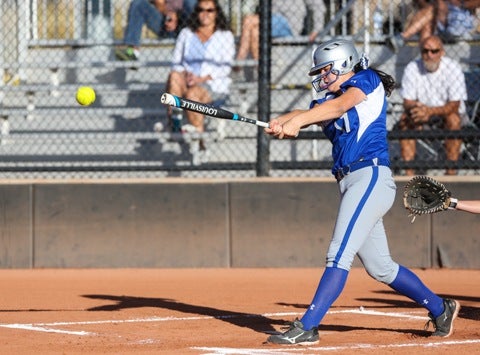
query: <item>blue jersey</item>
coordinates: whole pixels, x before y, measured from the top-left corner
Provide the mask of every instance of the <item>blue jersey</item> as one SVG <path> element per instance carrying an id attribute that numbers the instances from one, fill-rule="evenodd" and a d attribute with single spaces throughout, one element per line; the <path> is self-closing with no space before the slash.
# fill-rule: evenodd
<path id="1" fill-rule="evenodd" d="M 366 99 L 349 110 L 341 117 L 327 121 L 321 123 L 324 133 L 332 143 L 332 155 L 334 163 L 332 170 L 333 174 L 340 168 L 362 160 L 368 160 L 376 158 L 385 162 L 389 162 L 389 158 L 386 123 L 386 116 L 387 102 L 384 87 L 378 74 L 373 69 L 366 69 L 357 73 L 341 85 L 340 89 L 343 93 L 350 87 L 357 87 L 365 93 Z M 327 93 L 324 97 L 311 102 L 310 108 L 322 103 L 329 99 L 335 98 L 339 94 Z"/>

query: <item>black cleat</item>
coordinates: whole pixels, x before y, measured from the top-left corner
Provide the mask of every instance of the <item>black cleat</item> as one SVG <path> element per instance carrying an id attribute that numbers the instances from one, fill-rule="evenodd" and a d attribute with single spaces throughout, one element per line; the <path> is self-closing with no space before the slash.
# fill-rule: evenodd
<path id="1" fill-rule="evenodd" d="M 319 340 L 318 328 L 314 327 L 309 330 L 304 330 L 302 322 L 297 319 L 292 323 L 291 323 L 288 330 L 281 334 L 276 335 L 272 335 L 268 337 L 267 342 L 275 344 L 285 344 L 289 345 L 294 344 L 310 344 L 317 343 Z"/>
<path id="2" fill-rule="evenodd" d="M 446 337 L 450 336 L 453 332 L 453 323 L 457 316 L 460 309 L 460 305 L 458 301 L 451 299 L 444 299 L 443 301 L 445 309 L 443 313 L 436 318 L 435 319 L 431 313 L 427 315 L 431 318 L 427 323 L 425 328 L 428 329 L 429 324 L 432 323 L 434 328 L 434 332 L 430 335 L 435 336 Z"/>

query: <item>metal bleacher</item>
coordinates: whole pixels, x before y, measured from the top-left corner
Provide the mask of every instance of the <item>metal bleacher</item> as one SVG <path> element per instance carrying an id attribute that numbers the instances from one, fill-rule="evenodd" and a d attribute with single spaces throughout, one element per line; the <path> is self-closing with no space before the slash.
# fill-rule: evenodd
<path id="1" fill-rule="evenodd" d="M 142 42 L 142 60 L 138 63 L 115 61 L 114 50 L 121 40 L 105 37 L 99 26 L 99 22 L 91 17 L 92 8 L 87 8 L 88 14 L 85 20 L 88 26 L 87 37 L 78 32 L 74 39 L 43 38 L 41 33 L 35 35 L 23 30 L 31 25 L 18 27 L 20 32 L 12 39 L 18 46 L 16 58 L 0 63 L 3 70 L 14 75 L 12 79 L 0 88 L 0 152 L 2 159 L 0 166 L 4 171 L 18 171 L 35 167 L 38 171 L 59 169 L 76 170 L 88 165 L 121 170 L 146 169 L 172 171 L 206 168 L 206 163 L 215 169 L 215 163 L 237 165 L 231 169 L 241 169 L 254 166 L 256 157 L 256 142 L 257 130 L 254 126 L 213 119 L 207 119 L 207 132 L 201 136 L 197 133 L 173 134 L 166 130 L 158 131 L 159 123 L 166 127 L 166 109 L 160 102 L 169 70 L 174 40 L 145 38 Z M 257 116 L 257 81 L 247 81 L 240 75 L 233 73 L 234 81 L 226 108 L 244 115 Z M 37 7 L 28 8 L 27 2 L 8 0 L 4 7 L 0 6 L 0 15 L 6 24 L 14 24 L 17 18 L 34 18 L 26 13 L 38 13 L 41 20 L 42 1 L 30 2 Z M 283 90 L 277 90 L 272 101 L 272 112 L 277 113 L 308 104 L 308 98 L 301 89 L 285 101 Z M 75 102 L 75 92 L 79 85 L 93 86 L 98 97 L 91 107 L 82 107 Z M 304 73 L 304 68 L 299 64 L 280 79 L 271 80 L 277 86 L 294 83 L 291 73 Z M 284 51 L 274 66 L 284 69 L 291 54 Z M 198 152 L 198 142 L 201 137 L 207 143 L 208 157 Z M 252 61 L 242 61 L 234 64 L 252 71 Z M 129 1 L 124 1 L 122 12 L 127 10 Z M 74 16 L 75 26 L 84 20 Z M 308 57 L 303 56 L 300 62 L 308 64 Z M 308 83 L 309 77 L 303 76 L 302 84 Z M 79 3 L 79 15 L 83 11 Z M 293 93 L 297 89 L 288 88 Z"/>
<path id="2" fill-rule="evenodd" d="M 174 43 L 170 41 L 160 41 L 142 47 L 142 56 L 162 60 L 149 60 L 136 63 L 117 61 L 113 58 L 113 46 L 99 51 L 96 45 L 56 46 L 31 46 L 23 63 L 6 66 L 11 71 L 22 69 L 23 77 L 19 85 L 3 85 L 0 109 L 1 137 L 0 149 L 4 157 L 4 163 L 23 161 L 45 168 L 57 162 L 68 161 L 72 168 L 92 161 L 100 165 L 118 162 L 128 162 L 130 166 L 154 166 L 160 170 L 194 167 L 207 162 L 204 157 L 199 156 L 197 146 L 200 135 L 189 133 L 181 135 L 156 130 L 158 122 L 167 128 L 166 109 L 160 102 L 160 96 L 164 92 L 170 64 L 169 59 Z M 253 164 L 256 156 L 256 141 L 257 129 L 253 126 L 208 118 L 206 133 L 200 137 L 208 144 L 208 163 Z M 273 57 L 279 54 L 272 80 L 275 86 L 272 97 L 272 113 L 279 113 L 295 107 L 305 107 L 309 101 L 309 95 L 305 93 L 309 78 L 305 75 L 301 87 L 293 88 L 295 74 L 302 73 L 309 58 L 304 56 L 286 74 L 282 73 L 290 57 L 304 51 L 303 47 L 295 46 L 274 49 Z M 230 110 L 255 117 L 257 108 L 257 83 L 253 81 L 247 82 L 238 73 L 231 88 L 230 97 L 225 106 Z M 75 92 L 79 85 L 87 85 L 95 88 L 97 96 L 95 103 L 88 107 L 79 106 L 75 100 Z M 255 63 L 251 61 L 234 63 L 247 71 Z M 285 100 L 286 89 L 290 93 Z"/>
<path id="3" fill-rule="evenodd" d="M 0 149 L 7 160 L 15 161 L 22 160 L 41 162 L 46 165 L 50 162 L 65 160 L 76 161 L 80 164 L 85 161 L 107 162 L 124 161 L 133 163 L 155 161 L 162 165 L 169 163 L 181 166 L 199 163 L 194 146 L 199 140 L 198 134 L 179 135 L 155 131 L 156 124 L 160 122 L 167 128 L 166 109 L 160 102 L 160 96 L 165 90 L 165 82 L 168 75 L 171 46 L 152 46 L 143 50 L 148 58 L 165 58 L 165 61 L 149 61 L 135 64 L 139 66 L 132 69 L 132 63 L 119 62 L 111 58 L 99 58 L 94 47 L 75 48 L 75 56 L 92 59 L 88 62 L 74 60 L 68 50 L 52 48 L 29 48 L 27 64 L 22 66 L 24 78 L 19 85 L 8 85 L 3 87 L 0 114 L 2 129 Z M 95 103 L 88 107 L 79 106 L 75 100 L 75 92 L 79 85 L 87 85 L 95 88 L 97 96 Z M 216 129 L 216 120 L 209 120 L 210 130 L 202 137 L 211 143 L 224 137 Z M 66 149 L 51 143 L 60 140 L 65 143 Z M 235 136 L 242 135 L 241 130 L 236 129 Z M 220 157 L 217 159 L 232 159 L 233 157 Z M 213 154 L 216 149 L 209 149 Z"/>
<path id="4" fill-rule="evenodd" d="M 142 48 L 142 61 L 135 63 L 114 60 L 115 41 L 81 41 L 32 41 L 21 61 L 4 63 L 3 69 L 20 75 L 20 84 L 4 84 L 0 89 L 0 152 L 2 156 L 1 169 L 14 172 L 31 169 L 42 171 L 96 169 L 124 171 L 149 170 L 185 176 L 191 171 L 223 169 L 244 170 L 244 174 L 254 174 L 257 145 L 257 130 L 255 126 L 214 119 L 207 119 L 207 131 L 201 135 L 197 133 L 174 134 L 158 128 L 160 124 L 167 128 L 166 109 L 160 102 L 169 70 L 174 40 L 146 40 Z M 307 75 L 312 47 L 305 38 L 297 38 L 286 42 L 276 41 L 272 47 L 271 86 L 271 110 L 272 116 L 292 109 L 307 107 L 312 97 L 308 84 L 311 80 Z M 270 160 L 277 162 L 305 162 L 329 158 L 330 145 L 323 139 L 298 140 L 289 142 L 272 141 Z M 414 41 L 405 47 L 396 55 L 389 50 L 382 39 L 368 43 L 371 65 L 394 75 L 398 81 L 405 65 L 417 55 L 417 45 Z M 258 106 L 258 83 L 254 80 L 246 80 L 241 73 L 234 72 L 230 97 L 224 107 L 235 112 L 256 118 Z M 480 46 L 473 40 L 447 45 L 447 53 L 463 63 L 467 72 L 472 66 L 472 60 L 478 57 Z M 75 92 L 79 85 L 93 86 L 98 96 L 93 106 L 83 107 L 75 102 Z M 389 101 L 388 129 L 395 125 L 401 111 L 401 99 L 397 90 Z M 247 61 L 234 64 L 251 72 L 256 62 Z M 208 155 L 198 149 L 200 137 L 207 143 Z M 359 51 L 365 44 L 361 38 L 355 37 Z M 324 175 L 330 175 L 327 168 Z"/>

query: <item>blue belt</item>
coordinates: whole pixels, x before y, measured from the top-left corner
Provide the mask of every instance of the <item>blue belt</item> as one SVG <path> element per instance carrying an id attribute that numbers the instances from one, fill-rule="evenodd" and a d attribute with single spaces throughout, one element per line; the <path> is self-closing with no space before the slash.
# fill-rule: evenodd
<path id="1" fill-rule="evenodd" d="M 361 169 L 365 167 L 374 166 L 389 166 L 389 161 L 387 160 L 375 158 L 373 159 L 365 160 L 361 160 L 348 165 L 344 166 L 340 168 L 335 171 L 334 175 L 337 181 L 338 182 L 344 178 L 347 175 L 357 170 Z"/>

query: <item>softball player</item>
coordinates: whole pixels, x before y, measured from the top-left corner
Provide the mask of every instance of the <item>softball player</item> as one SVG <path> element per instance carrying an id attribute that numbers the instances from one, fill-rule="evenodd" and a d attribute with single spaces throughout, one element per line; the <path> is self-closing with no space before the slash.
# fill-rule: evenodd
<path id="1" fill-rule="evenodd" d="M 308 75 L 316 77 L 311 83 L 317 92 L 326 91 L 325 97 L 312 101 L 309 110 L 295 110 L 270 121 L 270 128 L 266 128 L 265 132 L 280 138 L 297 136 L 301 128 L 314 124 L 320 125 L 332 144 L 333 167 L 332 172 L 338 182 L 341 198 L 338 214 L 326 261 L 326 267 L 310 306 L 301 319 L 296 319 L 285 333 L 270 336 L 267 342 L 279 344 L 313 343 L 319 341 L 318 326 L 329 308 L 338 297 L 343 289 L 355 255 L 359 257 L 369 275 L 375 279 L 388 285 L 397 292 L 406 296 L 427 309 L 434 328 L 432 335 L 446 337 L 453 333 L 453 322 L 461 308 L 457 300 L 442 299 L 425 286 L 419 278 L 409 269 L 394 262 L 390 255 L 382 218 L 393 205 L 396 188 L 389 165 L 386 119 L 387 98 L 395 86 L 391 76 L 380 71 L 368 68 L 367 58 L 359 56 L 352 42 L 344 39 L 337 38 L 324 43 L 317 48 L 312 56 L 314 64 Z"/>

